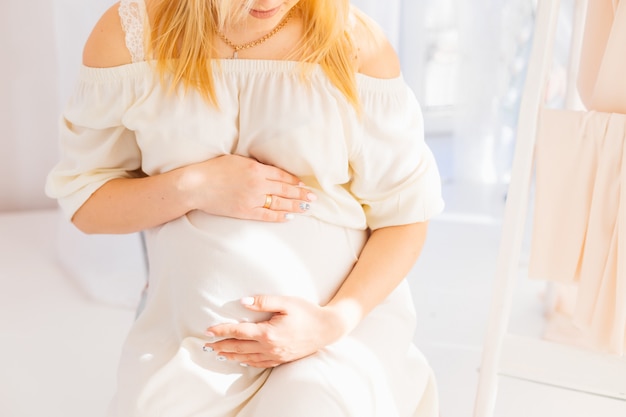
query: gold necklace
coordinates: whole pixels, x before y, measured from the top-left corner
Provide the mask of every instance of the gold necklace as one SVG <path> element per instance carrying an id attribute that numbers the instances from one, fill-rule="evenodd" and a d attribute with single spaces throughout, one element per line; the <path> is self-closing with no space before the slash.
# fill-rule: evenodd
<path id="1" fill-rule="evenodd" d="M 238 59 L 238 52 L 242 50 L 251 48 L 263 43 L 272 37 L 282 29 L 288 22 L 292 16 L 295 8 L 294 6 L 273 29 L 262 37 L 256 40 L 246 43 L 237 45 L 230 40 L 220 31 L 216 29 L 216 33 L 220 38 L 223 42 L 233 49 L 233 54 L 232 59 Z"/>

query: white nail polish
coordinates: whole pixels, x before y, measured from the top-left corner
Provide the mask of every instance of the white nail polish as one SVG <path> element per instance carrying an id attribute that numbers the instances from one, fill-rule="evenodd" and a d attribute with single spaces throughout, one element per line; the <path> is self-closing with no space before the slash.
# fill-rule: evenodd
<path id="1" fill-rule="evenodd" d="M 210 347 L 206 346 L 202 346 L 204 347 L 202 348 L 204 352 L 206 352 L 210 353 L 214 351 L 214 349 Z"/>
<path id="2" fill-rule="evenodd" d="M 250 306 L 254 305 L 255 300 L 254 297 L 243 297 L 241 300 L 241 302 L 243 305 Z"/>
<path id="3" fill-rule="evenodd" d="M 227 358 L 223 356 L 219 355 L 221 356 L 217 356 L 216 358 L 218 361 L 223 362 L 227 361 Z"/>
<path id="4" fill-rule="evenodd" d="M 284 218 L 287 220 L 293 220 L 295 217 L 295 215 L 291 213 L 286 213 L 288 214 L 285 214 Z"/>

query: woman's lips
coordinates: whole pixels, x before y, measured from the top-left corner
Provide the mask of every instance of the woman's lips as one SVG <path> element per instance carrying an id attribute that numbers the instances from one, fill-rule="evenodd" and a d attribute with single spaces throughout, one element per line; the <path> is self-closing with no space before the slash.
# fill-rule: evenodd
<path id="1" fill-rule="evenodd" d="M 253 9 L 249 11 L 250 15 L 256 18 L 261 19 L 267 19 L 272 17 L 278 13 L 281 7 L 279 5 L 278 7 L 268 10 L 257 10 Z"/>

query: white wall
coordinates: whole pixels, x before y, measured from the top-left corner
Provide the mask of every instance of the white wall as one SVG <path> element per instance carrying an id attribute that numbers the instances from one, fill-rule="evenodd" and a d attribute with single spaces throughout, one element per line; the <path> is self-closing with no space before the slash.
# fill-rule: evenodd
<path id="1" fill-rule="evenodd" d="M 54 162 L 57 151 L 56 131 L 57 95 L 57 62 L 53 20 L 53 3 L 45 0 L 3 0 L 0 4 L 0 53 L 2 60 L 0 67 L 0 158 L 0 210 L 6 211 L 54 205 L 43 195 L 44 177 Z"/>
<path id="2" fill-rule="evenodd" d="M 0 169 L 0 211 L 9 211 L 55 207 L 55 202 L 47 198 L 44 193 L 45 176 L 58 159 L 57 128 L 61 107 L 68 96 L 79 66 L 82 47 L 90 29 L 98 17 L 113 0 L 3 0 L 0 4 L 0 54 L 2 61 L 0 68 Z"/>

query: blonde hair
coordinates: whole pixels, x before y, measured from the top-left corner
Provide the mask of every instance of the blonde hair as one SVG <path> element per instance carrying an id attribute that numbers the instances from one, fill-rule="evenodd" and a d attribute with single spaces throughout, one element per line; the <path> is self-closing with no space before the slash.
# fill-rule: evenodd
<path id="1" fill-rule="evenodd" d="M 224 27 L 225 23 L 241 19 L 249 9 L 253 1 L 237 2 L 238 6 L 232 6 L 233 0 L 153 0 L 150 5 L 151 23 L 150 39 L 148 43 L 148 51 L 156 61 L 156 67 L 162 81 L 171 76 L 171 88 L 182 86 L 196 89 L 212 104 L 217 105 L 213 75 L 211 69 L 211 60 L 218 57 L 215 44 L 218 38 L 216 31 Z M 349 0 L 300 0 L 296 7 L 300 9 L 303 22 L 303 38 L 294 54 L 300 62 L 319 64 L 335 87 L 358 109 L 359 103 L 356 85 L 356 67 L 355 50 L 350 34 L 350 7 Z"/>

